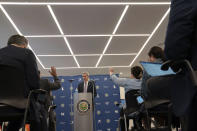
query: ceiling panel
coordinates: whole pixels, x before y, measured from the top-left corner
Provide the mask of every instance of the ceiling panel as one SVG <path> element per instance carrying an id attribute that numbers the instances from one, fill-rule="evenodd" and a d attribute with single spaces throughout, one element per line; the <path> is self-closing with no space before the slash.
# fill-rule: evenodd
<path id="1" fill-rule="evenodd" d="M 112 41 L 111 41 L 110 45 L 107 50 L 106 53 L 107 54 L 120 54 L 124 53 L 122 54 L 127 53 L 137 53 L 140 49 L 144 43 L 146 41 L 147 37 L 134 37 L 123 36 L 119 37 L 113 37 Z"/>
<path id="2" fill-rule="evenodd" d="M 72 37 L 68 38 L 68 40 L 72 49 L 75 55 L 76 54 L 101 54 L 107 42 L 108 38 L 109 37 Z"/>
<path id="3" fill-rule="evenodd" d="M 123 0 L 59 0 L 55 0 L 55 2 L 122 2 Z M 54 2 L 54 0 L 47 0 L 50 2 Z M 128 1 L 130 0 L 125 0 L 123 1 Z"/>
<path id="4" fill-rule="evenodd" d="M 110 34 L 112 33 L 124 7 L 125 6 L 52 6 L 59 22 L 63 29 L 65 34 Z"/>
<path id="5" fill-rule="evenodd" d="M 102 58 L 100 63 L 99 66 L 128 66 L 133 58 L 134 58 L 134 56 L 128 55 L 124 56 L 118 55 L 114 55 L 112 56 L 103 56 L 103 58 Z"/>
<path id="6" fill-rule="evenodd" d="M 51 15 L 46 6 L 27 6 L 6 5 L 5 8 L 6 10 L 14 21 L 15 23 L 18 27 L 21 32 L 25 35 L 52 35 L 59 34 L 58 28 L 57 27 Z"/>
<path id="7" fill-rule="evenodd" d="M 132 2 L 170 2 L 172 0 L 132 0 Z"/>
<path id="8" fill-rule="evenodd" d="M 105 74 L 109 74 L 109 68 L 77 68 L 73 69 L 69 69 L 65 70 L 63 69 L 59 69 L 58 68 L 57 73 L 59 76 L 63 76 L 67 75 L 65 76 L 81 75 L 83 71 L 84 72 L 89 72 L 90 76 L 92 75 Z M 130 76 L 130 67 L 119 67 L 117 68 L 113 68 L 115 73 L 117 74 L 121 72 L 120 76 L 122 77 L 126 76 L 126 77 Z M 49 72 L 48 71 L 48 70 L 44 71 L 43 71 L 41 75 L 44 76 L 50 76 Z"/>
<path id="9" fill-rule="evenodd" d="M 1 10 L 0 11 L 0 48 L 6 46 L 7 44 L 8 39 L 11 35 L 16 34 L 16 32 L 12 25 L 11 24 Z"/>
<path id="10" fill-rule="evenodd" d="M 62 36 L 37 36 L 40 35 L 60 35 L 59 31 L 46 5 L 44 6 L 20 5 L 3 5 L 19 29 L 25 36 L 30 35 L 37 35 L 33 37 L 28 37 L 29 43 L 37 55 L 71 55 Z M 113 31 L 126 5 L 73 5 L 53 5 L 52 8 L 63 30 L 66 35 L 85 35 L 112 34 Z M 150 34 L 153 30 L 169 7 L 168 5 L 137 5 L 135 6 L 131 5 L 123 19 L 116 33 L 117 34 Z M 75 55 L 84 54 L 101 54 L 107 43 L 109 36 L 104 37 L 99 36 L 95 37 L 79 37 L 67 37 L 69 43 Z M 108 54 L 116 54 L 137 53 L 140 49 L 148 37 L 134 37 L 126 35 L 128 36 L 114 36 L 108 48 L 105 53 Z M 121 72 L 129 75 L 130 70 L 127 66 L 131 63 L 135 56 L 131 55 L 104 55 L 99 65 L 97 66 L 125 66 L 121 67 L 115 68 L 115 72 L 117 73 Z M 38 56 L 42 63 L 47 69 L 51 66 L 62 67 L 77 67 L 76 63 L 72 56 Z M 166 19 L 157 32 L 156 32 L 134 64 L 134 65 L 139 64 L 139 60 L 146 60 L 147 56 L 147 51 L 154 45 L 160 45 L 164 40 L 167 23 Z M 5 16 L 2 13 L 0 9 L 0 47 L 6 44 L 9 36 L 16 33 L 12 26 Z M 108 74 L 108 68 L 102 68 L 90 68 L 58 69 L 58 75 L 77 75 L 82 73 L 80 72 L 88 71 L 92 74 Z M 15 1 L 20 2 L 127 2 L 127 0 L 1 0 L 0 1 L 13 2 Z M 91 55 L 93 56 L 76 56 L 76 58 L 81 67 L 94 67 L 99 59 L 99 56 Z M 130 2 L 168 2 L 171 0 L 128 0 Z M 50 75 L 47 70 L 42 69 L 41 63 L 38 65 L 41 71 L 45 73 L 45 76 Z"/>
<path id="11" fill-rule="evenodd" d="M 164 43 L 166 34 L 167 27 L 169 16 L 169 14 L 162 23 L 161 25 L 155 33 L 155 34 L 145 47 L 141 54 L 139 56 L 136 60 L 134 64 L 138 64 L 140 60 L 141 61 L 147 61 L 148 59 L 148 53 L 151 47 L 156 46 L 158 46 L 162 48 L 165 46 L 161 43 Z"/>
<path id="12" fill-rule="evenodd" d="M 31 46 L 34 50 L 37 55 L 63 55 L 70 54 L 70 52 L 66 45 L 66 44 L 63 38 L 56 38 L 52 37 L 54 38 L 28 38 L 29 42 Z"/>
<path id="13" fill-rule="evenodd" d="M 45 57 L 40 56 L 39 58 L 41 61 L 45 66 L 45 68 L 51 68 L 49 67 L 54 66 L 58 68 L 59 67 L 77 67 L 77 66 L 72 56 L 59 56 Z"/>
<path id="14" fill-rule="evenodd" d="M 130 7 L 123 20 L 120 25 L 119 29 L 117 30 L 117 34 L 147 34 L 151 33 L 162 17 L 169 7 L 168 5 L 150 5 L 148 6 L 130 6 Z"/>
<path id="15" fill-rule="evenodd" d="M 96 64 L 99 58 L 99 56 L 76 56 L 76 57 L 78 61 L 80 66 L 83 67 L 94 67 Z"/>
<path id="16" fill-rule="evenodd" d="M 131 0 L 133 1 L 129 0 L 0 0 L 0 2 L 170 2 L 170 0 Z"/>
<path id="17" fill-rule="evenodd" d="M 47 2 L 49 0 L 0 0 L 0 2 Z M 52 0 L 54 1 L 56 0 Z"/>

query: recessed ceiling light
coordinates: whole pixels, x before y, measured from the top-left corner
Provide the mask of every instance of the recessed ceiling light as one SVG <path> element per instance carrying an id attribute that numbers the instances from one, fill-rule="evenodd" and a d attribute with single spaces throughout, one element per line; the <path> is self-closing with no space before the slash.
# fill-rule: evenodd
<path id="1" fill-rule="evenodd" d="M 5 5 L 170 5 L 170 2 L 0 2 L 0 4 Z"/>
<path id="2" fill-rule="evenodd" d="M 89 69 L 87 68 L 92 69 L 90 68 L 94 69 L 105 68 L 128 68 L 131 66 L 102 66 L 98 67 L 79 67 L 81 68 L 75 67 L 56 67 L 56 69 Z M 44 68 L 47 69 L 51 69 L 49 68 Z"/>
<path id="3" fill-rule="evenodd" d="M 45 54 L 47 55 L 36 55 L 39 57 L 60 57 L 69 56 L 73 56 L 73 55 L 69 55 L 59 54 L 49 55 Z M 137 55 L 137 53 L 125 53 L 123 54 L 103 54 L 105 56 L 124 56 L 133 55 Z M 101 54 L 74 54 L 75 57 L 76 56 L 100 56 Z"/>
<path id="4" fill-rule="evenodd" d="M 36 37 L 34 38 L 38 37 L 36 38 L 43 38 L 41 37 L 45 38 L 58 37 L 111 37 L 109 36 L 118 37 L 122 37 L 120 36 L 124 37 L 128 36 L 126 37 L 146 37 L 151 35 L 149 34 L 100 34 L 86 35 L 80 34 L 82 35 L 28 35 L 24 37 L 32 38 Z"/>
<path id="5" fill-rule="evenodd" d="M 119 26 L 127 11 L 129 7 L 130 6 L 126 5 L 117 23 L 114 29 L 112 34 L 115 34 Z M 110 44 L 111 40 L 112 40 L 113 36 L 109 36 L 111 37 L 109 38 L 107 43 L 103 51 L 101 56 L 99 58 L 97 62 L 95 67 L 97 67 L 99 64 L 103 56 L 103 53 L 104 55 L 107 49 Z"/>
<path id="6" fill-rule="evenodd" d="M 39 57 L 60 57 L 69 56 L 73 56 L 71 55 L 36 55 Z"/>
<path id="7" fill-rule="evenodd" d="M 132 66 L 132 65 L 138 57 L 142 52 L 145 47 L 149 42 L 150 40 L 153 36 L 162 23 L 165 19 L 169 13 L 170 11 L 170 7 L 163 16 L 159 22 L 154 29 L 151 34 L 145 42 L 144 45 L 143 45 L 138 53 L 131 63 L 130 66 Z"/>
<path id="8" fill-rule="evenodd" d="M 19 35 L 23 35 L 22 34 L 16 25 L 7 12 L 3 7 L 1 4 L 0 7 L 3 12 L 12 25 L 15 29 Z M 36 55 L 34 51 L 28 43 L 28 49 L 29 47 L 30 51 L 31 49 L 34 54 L 36 58 L 42 67 L 45 69 L 44 65 L 42 63 L 38 57 Z"/>
<path id="9" fill-rule="evenodd" d="M 50 5 L 47 5 L 48 8 L 57 26 L 62 36 L 63 35 L 64 35 L 63 31 L 56 17 L 56 16 L 53 11 Z"/>
<path id="10" fill-rule="evenodd" d="M 65 37 L 64 34 L 64 33 L 57 19 L 57 18 L 50 5 L 47 5 L 48 8 L 57 26 L 62 36 L 63 34 L 64 37 L 63 37 L 66 44 L 69 49 L 69 50 L 73 57 L 77 65 L 77 67 L 81 67 L 80 66 L 75 56 L 74 55 L 74 54 L 67 39 L 66 36 Z"/>
<path id="11" fill-rule="evenodd" d="M 7 12 L 1 4 L 0 7 L 3 12 L 12 25 L 19 35 L 23 35 L 22 34 L 16 25 Z"/>
<path id="12" fill-rule="evenodd" d="M 112 34 L 115 34 L 119 26 L 122 21 L 122 20 L 124 17 L 129 7 L 128 4 L 123 11 L 120 18 L 119 18 L 118 22 L 115 27 L 115 29 L 114 29 Z"/>

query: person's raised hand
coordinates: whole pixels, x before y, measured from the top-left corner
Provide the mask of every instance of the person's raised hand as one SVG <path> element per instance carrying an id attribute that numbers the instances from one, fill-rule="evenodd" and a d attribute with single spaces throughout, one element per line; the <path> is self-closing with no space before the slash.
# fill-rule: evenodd
<path id="1" fill-rule="evenodd" d="M 113 68 L 109 68 L 109 73 L 111 76 L 114 72 L 114 69 Z"/>
<path id="2" fill-rule="evenodd" d="M 49 70 L 49 73 L 53 76 L 55 76 L 53 77 L 57 76 L 56 69 L 53 65 L 51 68 L 51 70 Z"/>

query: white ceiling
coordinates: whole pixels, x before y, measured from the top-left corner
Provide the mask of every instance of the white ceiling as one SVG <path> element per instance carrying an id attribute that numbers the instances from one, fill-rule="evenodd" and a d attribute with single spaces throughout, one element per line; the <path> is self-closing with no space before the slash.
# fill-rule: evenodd
<path id="1" fill-rule="evenodd" d="M 131 65 L 138 65 L 139 61 L 147 59 L 147 53 L 150 48 L 155 45 L 163 46 L 168 19 L 170 0 L 0 0 L 0 47 L 5 47 L 7 40 L 11 35 L 18 33 L 27 37 L 29 41 L 29 46 L 33 51 L 37 57 L 39 67 L 43 75 L 47 76 L 50 66 L 56 66 L 59 75 L 77 75 L 84 71 L 88 71 L 92 74 L 104 74 L 108 73 L 108 68 L 111 67 L 115 68 L 116 73 L 122 72 L 124 76 L 129 76 L 129 70 Z"/>

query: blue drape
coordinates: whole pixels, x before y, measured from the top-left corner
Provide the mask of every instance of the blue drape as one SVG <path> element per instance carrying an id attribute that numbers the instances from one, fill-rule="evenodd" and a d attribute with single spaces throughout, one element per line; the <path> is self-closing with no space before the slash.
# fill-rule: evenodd
<path id="1" fill-rule="evenodd" d="M 97 92 L 97 96 L 95 99 L 95 119 L 96 131 L 115 131 L 118 127 L 119 111 L 119 107 L 116 106 L 116 103 L 120 103 L 120 94 L 119 87 L 113 83 L 110 79 L 109 75 L 93 75 L 89 78 L 95 81 Z M 72 131 L 73 122 L 73 113 L 71 110 L 71 105 L 73 109 L 73 100 L 72 95 L 77 87 L 78 83 L 81 82 L 82 78 L 81 76 L 58 76 L 60 77 L 62 88 L 56 91 L 53 91 L 54 102 L 57 106 L 56 110 L 57 126 L 57 131 Z M 73 83 L 72 81 L 73 88 L 70 88 L 70 84 L 69 79 L 74 79 Z M 44 77 L 46 78 L 52 81 L 52 77 Z"/>

